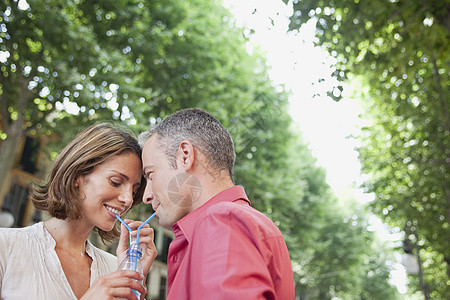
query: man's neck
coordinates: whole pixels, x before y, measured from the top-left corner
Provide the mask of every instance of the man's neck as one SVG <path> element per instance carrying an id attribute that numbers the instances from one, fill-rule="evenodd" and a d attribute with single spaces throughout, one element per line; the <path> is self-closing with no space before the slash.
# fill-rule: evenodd
<path id="1" fill-rule="evenodd" d="M 192 210 L 196 209 L 204 204 L 212 198 L 223 191 L 230 188 L 235 185 L 229 177 L 230 176 L 213 178 L 209 176 L 203 178 L 201 182 L 201 192 L 197 201 L 195 201 Z"/>

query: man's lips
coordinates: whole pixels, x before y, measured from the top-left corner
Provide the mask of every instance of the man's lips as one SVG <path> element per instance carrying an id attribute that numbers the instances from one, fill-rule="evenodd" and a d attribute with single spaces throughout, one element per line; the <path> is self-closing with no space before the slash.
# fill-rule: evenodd
<path id="1" fill-rule="evenodd" d="M 159 206 L 160 206 L 159 203 L 155 204 L 153 202 L 152 207 L 155 212 L 156 212 Z"/>

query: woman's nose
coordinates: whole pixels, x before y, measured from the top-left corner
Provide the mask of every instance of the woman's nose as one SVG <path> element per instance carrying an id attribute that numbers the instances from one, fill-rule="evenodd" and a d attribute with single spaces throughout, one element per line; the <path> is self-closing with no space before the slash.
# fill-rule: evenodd
<path id="1" fill-rule="evenodd" d="M 119 197 L 119 201 L 123 202 L 125 204 L 126 208 L 130 208 L 132 205 L 134 200 L 133 197 L 133 190 L 131 189 L 124 189 L 120 196 Z"/>

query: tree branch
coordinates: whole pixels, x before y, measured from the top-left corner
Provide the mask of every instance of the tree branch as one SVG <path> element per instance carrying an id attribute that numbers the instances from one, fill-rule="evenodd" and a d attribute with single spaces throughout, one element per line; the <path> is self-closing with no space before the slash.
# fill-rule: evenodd
<path id="1" fill-rule="evenodd" d="M 442 82 L 442 78 L 438 71 L 439 69 L 437 65 L 436 59 L 433 57 L 432 61 L 434 78 L 435 76 L 436 80 L 436 84 L 439 97 L 439 101 L 442 106 L 441 112 L 443 112 L 443 118 L 439 118 L 444 121 L 443 122 L 443 126 L 445 131 L 450 131 L 450 122 L 449 113 L 448 100 L 445 96 L 444 91 L 441 84 Z"/>

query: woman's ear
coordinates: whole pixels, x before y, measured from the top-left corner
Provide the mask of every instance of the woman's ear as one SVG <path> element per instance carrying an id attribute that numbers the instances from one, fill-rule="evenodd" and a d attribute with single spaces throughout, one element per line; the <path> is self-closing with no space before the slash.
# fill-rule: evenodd
<path id="1" fill-rule="evenodd" d="M 80 179 L 79 175 L 75 180 L 74 182 L 74 186 L 77 190 L 79 188 L 80 182 L 79 184 Z"/>

